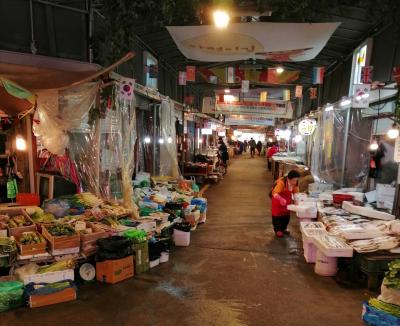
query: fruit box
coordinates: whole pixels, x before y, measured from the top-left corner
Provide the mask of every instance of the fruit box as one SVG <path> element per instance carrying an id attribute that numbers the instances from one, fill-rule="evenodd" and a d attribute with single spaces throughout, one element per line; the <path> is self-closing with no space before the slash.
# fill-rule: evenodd
<path id="1" fill-rule="evenodd" d="M 34 255 L 46 253 L 47 243 L 46 239 L 44 242 L 32 244 L 21 244 L 20 240 L 23 234 L 19 234 L 21 235 L 16 236 L 17 243 L 19 250 L 21 256 Z"/>
<path id="2" fill-rule="evenodd" d="M 29 306 L 30 308 L 34 308 L 51 305 L 64 302 L 72 301 L 77 299 L 77 293 L 75 289 L 73 288 L 67 288 L 60 291 L 54 293 L 50 293 L 45 295 L 33 295 L 29 296 Z"/>
<path id="3" fill-rule="evenodd" d="M 62 249 L 66 249 L 80 247 L 80 236 L 79 234 L 64 236 L 55 236 L 51 235 L 46 226 L 42 226 L 42 233 L 44 237 L 48 240 L 50 248 L 52 251 Z"/>
<path id="4" fill-rule="evenodd" d="M 28 226 L 21 226 L 12 228 L 8 227 L 8 232 L 9 236 L 13 236 L 16 237 L 25 232 L 35 231 L 36 227 L 34 223 L 24 209 L 18 208 L 14 208 L 16 209 L 12 209 L 0 210 L 0 215 L 7 215 L 11 217 L 18 215 L 23 215 L 26 221 L 28 221 L 32 224 Z"/>
<path id="5" fill-rule="evenodd" d="M 124 258 L 115 260 L 108 260 L 101 262 L 96 262 L 96 279 L 100 282 L 108 283 L 113 284 L 124 280 L 133 277 L 134 275 L 133 256 L 129 256 Z"/>
<path id="6" fill-rule="evenodd" d="M 109 233 L 104 230 L 95 224 L 89 223 L 88 222 L 87 227 L 92 229 L 92 233 L 88 234 L 82 234 L 80 235 L 81 243 L 81 248 L 82 252 L 85 256 L 89 256 L 97 252 L 97 240 L 103 238 L 109 237 Z"/>

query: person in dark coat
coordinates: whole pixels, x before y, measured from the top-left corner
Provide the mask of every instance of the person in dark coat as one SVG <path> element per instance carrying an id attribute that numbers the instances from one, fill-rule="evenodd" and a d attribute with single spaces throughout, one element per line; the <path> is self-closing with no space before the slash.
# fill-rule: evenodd
<path id="1" fill-rule="evenodd" d="M 224 163 L 225 167 L 227 167 L 227 162 L 229 159 L 228 149 L 222 138 L 219 138 L 219 140 L 218 145 L 219 143 L 218 149 L 221 161 Z"/>
<path id="2" fill-rule="evenodd" d="M 258 155 L 261 156 L 261 152 L 263 147 L 262 142 L 259 140 L 256 145 L 257 151 L 258 151 Z"/>

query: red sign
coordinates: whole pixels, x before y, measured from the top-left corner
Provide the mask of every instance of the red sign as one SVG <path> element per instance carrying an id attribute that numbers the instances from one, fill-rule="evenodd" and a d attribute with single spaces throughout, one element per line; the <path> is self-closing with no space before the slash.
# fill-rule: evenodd
<path id="1" fill-rule="evenodd" d="M 186 81 L 195 82 L 196 78 L 196 67 L 194 66 L 186 66 Z"/>
<path id="2" fill-rule="evenodd" d="M 368 84 L 372 83 L 372 78 L 373 66 L 364 66 L 366 67 L 362 67 L 361 74 L 361 82 L 364 84 Z"/>

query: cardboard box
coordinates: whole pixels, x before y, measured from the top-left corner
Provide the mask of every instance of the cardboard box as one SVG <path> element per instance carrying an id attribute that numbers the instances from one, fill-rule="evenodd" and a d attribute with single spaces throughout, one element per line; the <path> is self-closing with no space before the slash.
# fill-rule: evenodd
<path id="1" fill-rule="evenodd" d="M 65 280 L 74 280 L 74 270 L 72 269 L 67 269 L 67 270 L 51 272 L 47 273 L 37 274 L 27 275 L 23 277 L 23 281 L 25 285 L 31 283 L 31 282 L 38 283 L 53 283 Z"/>
<path id="2" fill-rule="evenodd" d="M 64 302 L 72 301 L 77 299 L 77 293 L 75 289 L 73 288 L 67 288 L 65 289 L 55 293 L 51 293 L 46 295 L 33 295 L 29 296 L 29 304 L 30 308 L 34 308 L 51 305 Z"/>
<path id="3" fill-rule="evenodd" d="M 100 282 L 114 284 L 134 276 L 133 256 L 129 256 L 124 258 L 116 260 L 108 260 L 101 262 L 96 262 L 96 279 Z"/>

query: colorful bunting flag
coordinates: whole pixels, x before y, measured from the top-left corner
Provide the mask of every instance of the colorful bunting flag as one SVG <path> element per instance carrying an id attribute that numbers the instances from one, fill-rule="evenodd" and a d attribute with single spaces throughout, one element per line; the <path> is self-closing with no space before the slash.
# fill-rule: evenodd
<path id="1" fill-rule="evenodd" d="M 372 83 L 373 73 L 373 66 L 363 66 L 361 70 L 361 82 L 364 84 L 368 84 Z"/>
<path id="2" fill-rule="evenodd" d="M 323 67 L 315 67 L 313 68 L 312 77 L 312 81 L 314 85 L 317 84 L 323 84 L 324 75 L 325 71 L 325 68 Z"/>
<path id="3" fill-rule="evenodd" d="M 187 84 L 186 81 L 187 83 L 186 76 L 186 72 L 184 71 L 179 71 L 179 73 L 178 84 L 183 86 Z"/>
<path id="4" fill-rule="evenodd" d="M 190 82 L 195 82 L 196 80 L 196 67 L 194 66 L 186 66 L 186 80 Z"/>
<path id="5" fill-rule="evenodd" d="M 248 93 L 249 91 L 249 89 L 250 85 L 249 80 L 242 80 L 241 91 L 244 93 Z"/>
<path id="6" fill-rule="evenodd" d="M 296 85 L 295 92 L 295 97 L 297 98 L 301 98 L 302 96 L 303 86 L 301 85 Z"/>
<path id="7" fill-rule="evenodd" d="M 130 78 L 121 78 L 119 82 L 118 93 L 119 97 L 124 100 L 131 101 L 134 95 L 134 88 L 135 80 Z"/>
<path id="8" fill-rule="evenodd" d="M 316 99 L 317 99 L 317 89 L 316 87 L 312 87 L 309 89 L 310 93 L 310 98 L 311 100 Z"/>

